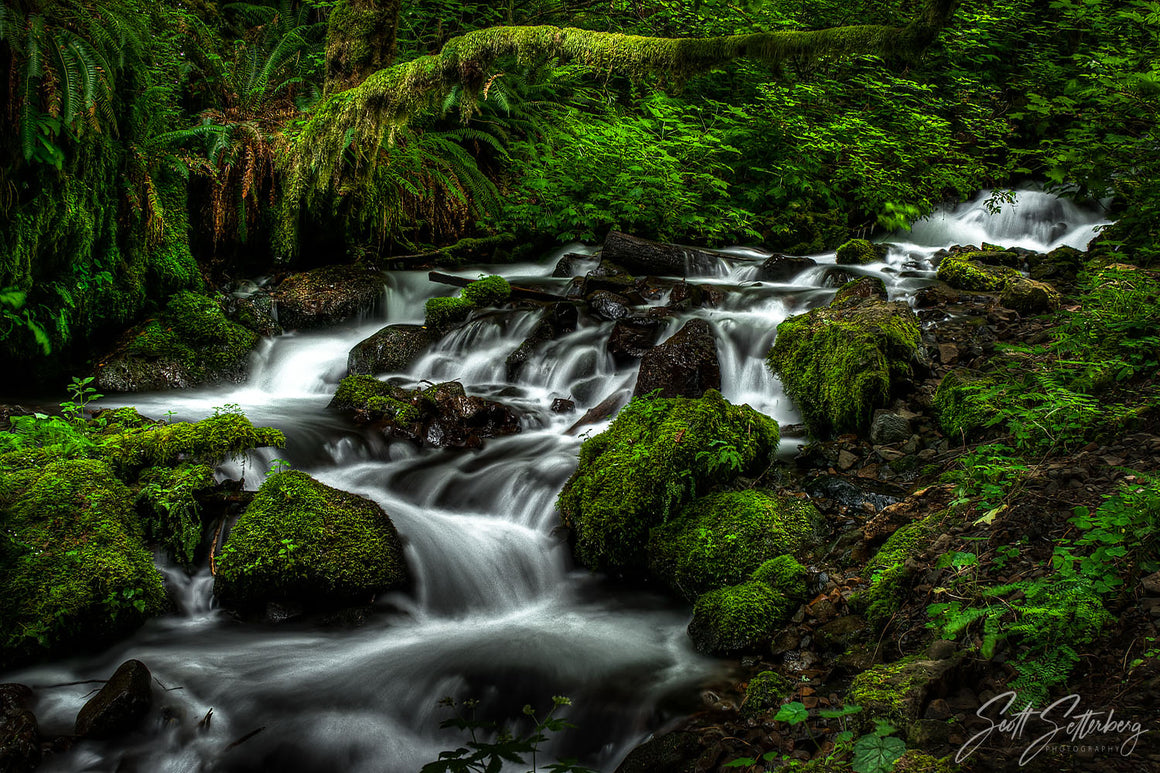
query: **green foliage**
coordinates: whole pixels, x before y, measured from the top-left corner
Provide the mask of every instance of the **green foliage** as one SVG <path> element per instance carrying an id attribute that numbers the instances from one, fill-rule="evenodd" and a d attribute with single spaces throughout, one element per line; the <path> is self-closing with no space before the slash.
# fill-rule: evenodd
<path id="1" fill-rule="evenodd" d="M 490 307 L 497 306 L 507 301 L 511 294 L 511 287 L 503 277 L 496 275 L 491 275 L 477 280 L 462 289 L 460 294 L 462 298 L 477 307 Z"/>
<path id="2" fill-rule="evenodd" d="M 756 675 L 749 681 L 741 707 L 742 714 L 755 717 L 771 711 L 779 704 L 781 700 L 792 692 L 793 686 L 786 678 L 773 671 L 762 671 Z"/>
<path id="3" fill-rule="evenodd" d="M 805 598 L 807 570 L 790 556 L 780 556 L 765 563 L 752 573 L 748 581 L 710 591 L 700 596 L 694 604 L 693 617 L 688 627 L 688 633 L 698 651 L 710 654 L 729 654 L 753 649 L 769 639 Z"/>
<path id="4" fill-rule="evenodd" d="M 855 773 L 884 773 L 893 769 L 895 764 L 906 752 L 905 743 L 892 735 L 897 731 L 891 724 L 879 720 L 874 732 L 864 735 L 854 743 L 851 766 Z"/>
<path id="5" fill-rule="evenodd" d="M 743 474 L 758 474 L 770 463 L 779 439 L 776 422 L 746 406 L 731 406 L 713 389 L 700 399 L 635 397 L 621 412 L 606 431 L 583 442 L 578 468 L 565 484 L 557 503 L 566 524 L 576 532 L 576 556 L 586 565 L 597 570 L 638 571 L 646 564 L 645 558 L 649 529 L 673 518 L 685 503 L 716 485 L 727 484 L 737 476 L 733 470 L 712 475 L 709 470 L 718 468 L 697 454 L 711 447 L 713 440 L 725 440 L 741 455 Z"/>
<path id="6" fill-rule="evenodd" d="M 408 575 L 399 538 L 391 521 L 377 504 L 358 496 L 323 485 L 300 471 L 283 471 L 269 476 L 231 531 L 218 558 L 214 594 L 236 605 L 252 606 L 271 601 L 291 601 L 308 604 L 338 601 L 364 601 L 376 593 L 405 585 Z"/>
<path id="7" fill-rule="evenodd" d="M 175 468 L 157 467 L 144 470 L 140 477 L 140 489 L 137 495 L 137 504 L 147 536 L 166 547 L 178 560 L 187 566 L 193 566 L 196 551 L 202 537 L 202 525 L 197 495 L 216 487 L 216 482 L 212 468 L 202 464 L 182 464 Z"/>
<path id="8" fill-rule="evenodd" d="M 441 752 L 437 761 L 428 763 L 421 768 L 421 773 L 497 773 L 509 763 L 532 766 L 527 773 L 535 773 L 539 770 L 537 757 L 540 748 L 552 735 L 577 727 L 555 713 L 562 707 L 571 705 L 571 700 L 562 696 L 553 696 L 553 706 L 541 718 L 530 704 L 525 706 L 522 713 L 531 723 L 531 729 L 524 734 L 516 735 L 495 723 L 476 719 L 477 701 L 467 700 L 457 705 L 452 698 L 444 698 L 439 704 L 453 709 L 454 716 L 440 723 L 442 728 L 453 728 L 469 733 L 470 740 L 466 745 L 453 750 Z M 564 759 L 544 765 L 542 769 L 551 773 L 595 773 L 572 759 Z"/>
<path id="9" fill-rule="evenodd" d="M 801 410 L 808 430 L 816 437 L 868 428 L 873 409 L 886 405 L 898 384 L 911 373 L 911 360 L 917 356 L 921 344 L 917 317 L 905 304 L 868 302 L 839 309 L 821 308 L 787 319 L 778 326 L 778 334 L 768 355 L 767 364 L 782 381 L 787 393 Z"/>

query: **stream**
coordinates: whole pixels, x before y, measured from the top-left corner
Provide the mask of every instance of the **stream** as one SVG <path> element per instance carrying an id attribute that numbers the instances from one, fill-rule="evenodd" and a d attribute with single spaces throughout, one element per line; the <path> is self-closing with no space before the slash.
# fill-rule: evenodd
<path id="1" fill-rule="evenodd" d="M 395 271 L 374 314 L 342 326 L 266 339 L 254 354 L 246 384 L 119 397 L 102 405 L 134 405 L 145 416 L 197 420 L 226 405 L 238 405 L 255 424 L 275 426 L 287 435 L 286 449 L 262 449 L 220 470 L 255 490 L 278 458 L 328 484 L 373 499 L 390 515 L 402 537 L 414 584 L 408 592 L 383 595 L 361 626 L 243 623 L 215 606 L 208 567 L 192 575 L 158 557 L 177 609 L 100 654 L 47 663 L 1 675 L 0 680 L 42 686 L 105 678 L 128 657 L 143 660 L 158 680 L 156 709 L 139 732 L 113 742 L 84 741 L 44 764 L 45 771 L 364 771 L 412 773 L 465 738 L 438 725 L 449 713 L 436 703 L 444 696 L 479 699 L 481 716 L 515 718 L 526 703 L 544 711 L 555 694 L 574 700 L 566 715 L 579 727 L 558 736 L 540 758 L 572 756 L 607 772 L 653 731 L 701 707 L 700 690 L 728 676 L 733 664 L 695 654 L 685 634 L 690 607 L 652 592 L 619 588 L 573 564 L 554 509 L 555 497 L 575 466 L 582 437 L 567 430 L 582 413 L 617 391 L 631 392 L 637 370 L 616 365 L 604 347 L 613 324 L 582 314 L 576 331 L 539 346 L 514 383 L 506 381 L 504 360 L 534 328 L 539 312 L 518 310 L 487 313 L 441 339 L 405 373 L 388 374 L 404 386 L 458 379 L 469 392 L 509 404 L 522 416 L 522 433 L 486 441 L 479 451 L 423 449 L 361 429 L 326 407 L 345 370 L 348 350 L 386 324 L 422 322 L 425 299 L 455 289 L 430 283 L 425 271 Z M 748 403 L 786 426 L 801 419 L 763 362 L 781 320 L 827 302 L 835 290 L 823 284 L 836 255 L 825 253 L 790 285 L 754 281 L 765 251 L 734 247 L 715 273 L 696 280 L 729 289 L 721 305 L 673 318 L 662 340 L 692 316 L 707 319 L 717 334 L 724 397 L 733 403 Z M 1083 249 L 1104 216 L 1046 194 L 1026 191 L 996 215 L 983 206 L 987 194 L 916 224 L 911 232 L 894 235 L 885 261 L 844 270 L 883 278 L 892 299 L 906 299 L 934 277 L 928 258 L 941 247 L 986 242 L 1046 251 L 1063 244 Z M 535 263 L 464 268 L 459 276 L 499 273 L 510 281 L 562 294 L 569 280 L 550 276 L 561 254 L 593 250 L 573 244 Z M 36 710 L 43 734 L 68 733 L 92 685 L 38 690 Z M 554 397 L 575 400 L 577 412 L 557 415 L 549 409 Z M 792 457 L 803 439 L 784 437 L 780 453 Z M 584 429 L 595 435 L 608 421 Z M 212 709 L 208 728 L 198 723 Z"/>

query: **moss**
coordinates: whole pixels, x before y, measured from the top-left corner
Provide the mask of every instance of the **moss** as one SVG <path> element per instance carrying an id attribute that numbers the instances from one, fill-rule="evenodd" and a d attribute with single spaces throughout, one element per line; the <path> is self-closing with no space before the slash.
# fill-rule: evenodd
<path id="1" fill-rule="evenodd" d="M 959 773 L 963 769 L 954 763 L 951 757 L 938 758 L 920 751 L 911 749 L 907 751 L 895 764 L 893 768 L 894 773 Z"/>
<path id="2" fill-rule="evenodd" d="M 1010 283 L 1021 277 L 1018 270 L 1009 267 L 990 265 L 982 262 L 994 253 L 968 253 L 948 256 L 940 262 L 937 274 L 938 279 L 957 289 L 971 291 L 996 292 L 1001 291 Z"/>
<path id="3" fill-rule="evenodd" d="M 1007 285 L 1002 294 L 1000 303 L 1025 315 L 1040 314 L 1058 310 L 1061 304 L 1061 295 L 1055 288 L 1047 283 L 1021 278 Z"/>
<path id="4" fill-rule="evenodd" d="M 740 582 L 767 560 L 800 550 L 812 540 L 821 517 L 809 501 L 748 491 L 717 493 L 695 500 L 683 509 L 677 518 L 652 530 L 648 547 L 650 571 L 688 599 L 692 599 L 709 590 Z"/>
<path id="5" fill-rule="evenodd" d="M 416 391 L 409 391 L 392 385 L 367 375 L 354 375 L 343 378 L 329 407 L 341 410 L 349 410 L 365 413 L 370 418 L 390 418 L 401 424 L 407 424 L 419 420 L 419 410 L 415 403 L 415 399 L 420 393 Z"/>
<path id="6" fill-rule="evenodd" d="M 769 639 L 805 598 L 807 570 L 789 556 L 782 556 L 766 562 L 753 573 L 748 581 L 708 592 L 697 598 L 688 632 L 697 650 L 707 654 L 724 655 L 757 648 Z"/>
<path id="7" fill-rule="evenodd" d="M 773 671 L 762 671 L 756 675 L 749 681 L 741 707 L 742 716 L 755 717 L 775 710 L 779 705 L 781 700 L 793 692 L 794 686 L 788 679 Z"/>
<path id="8" fill-rule="evenodd" d="M 862 612 L 869 623 L 881 630 L 902 607 L 913 572 L 905 564 L 928 543 L 947 516 L 946 512 L 938 511 L 921 520 L 901 527 L 890 536 L 863 570 L 871 579 L 870 586 L 850 599 L 852 608 Z"/>
<path id="9" fill-rule="evenodd" d="M 836 262 L 841 265 L 855 265 L 868 264 L 880 260 L 884 257 L 885 245 L 876 245 L 865 239 L 852 239 L 839 246 L 836 253 Z"/>
<path id="10" fill-rule="evenodd" d="M 990 379 L 961 370 L 948 372 L 940 382 L 933 399 L 933 408 L 941 428 L 947 435 L 956 440 L 966 440 L 976 435 L 983 427 L 985 422 L 995 414 L 995 408 L 984 396 L 983 390 L 994 383 Z"/>
<path id="11" fill-rule="evenodd" d="M 131 631 L 151 615 L 161 611 L 165 603 L 164 587 L 133 511 L 132 493 L 102 461 L 71 460 L 52 463 L 34 471 L 19 474 L 11 504 L 4 505 L 5 538 L 0 544 L 0 571 L 5 591 L 0 597 L 0 628 L 3 632 L 3 657 L 9 664 L 39 654 L 59 651 L 69 646 L 102 643 Z"/>
<path id="12" fill-rule="evenodd" d="M 141 488 L 137 496 L 137 506 L 149 537 L 165 547 L 179 561 L 188 566 L 193 564 L 196 550 L 202 538 L 202 524 L 197 496 L 212 489 L 217 485 L 212 467 L 201 464 L 183 464 L 175 468 L 155 467 L 144 471 L 140 477 Z"/>
<path id="13" fill-rule="evenodd" d="M 220 555 L 214 590 L 225 601 L 245 607 L 268 601 L 290 601 L 311 606 L 334 602 L 366 602 L 373 594 L 400 587 L 407 582 L 408 574 L 399 537 L 388 516 L 373 501 L 323 485 L 301 471 L 286 471 L 270 475 L 233 528 Z"/>
<path id="14" fill-rule="evenodd" d="M 715 390 L 710 390 L 701 398 L 636 398 L 625 407 L 606 431 L 584 442 L 577 469 L 564 486 L 557 503 L 566 525 L 575 531 L 575 554 L 587 567 L 605 570 L 638 570 L 644 567 L 649 530 L 664 523 L 691 499 L 718 484 L 726 484 L 740 474 L 758 474 L 771 462 L 779 440 L 777 422 L 747 406 L 732 406 Z M 730 449 L 735 464 L 721 464 L 721 449 Z"/>
<path id="15" fill-rule="evenodd" d="M 848 308 L 822 308 L 789 318 L 779 325 L 776 339 L 766 361 L 772 371 L 780 377 L 787 393 L 801 410 L 808 430 L 816 438 L 847 431 L 867 431 L 874 408 L 886 407 L 900 382 L 911 375 L 911 363 L 918 355 L 921 344 L 919 322 L 906 304 L 868 301 Z"/>
<path id="16" fill-rule="evenodd" d="M 256 428 L 242 413 L 222 412 L 195 423 L 180 422 L 172 424 L 154 423 L 99 439 L 97 456 L 107 461 L 121 474 L 128 475 L 147 467 L 170 466 L 186 460 L 215 465 L 228 458 L 233 458 L 259 447 L 281 447 L 286 439 L 280 431 L 270 428 Z"/>
<path id="17" fill-rule="evenodd" d="M 425 325 L 436 330 L 443 330 L 459 322 L 465 321 L 475 306 L 471 301 L 458 297 L 436 297 L 428 300 L 425 305 Z"/>
<path id="18" fill-rule="evenodd" d="M 931 686 L 957 665 L 958 658 L 937 661 L 923 660 L 920 655 L 912 655 L 889 664 L 877 665 L 857 675 L 853 680 L 846 697 L 847 702 L 861 706 L 864 710 L 863 717 L 885 719 L 900 727 L 905 727 L 916 719 L 923 707 Z"/>
<path id="19" fill-rule="evenodd" d="M 497 306 L 507 301 L 511 294 L 511 288 L 509 284 L 503 277 L 496 275 L 491 275 L 473 282 L 461 290 L 461 297 L 478 307 Z"/>
<path id="20" fill-rule="evenodd" d="M 871 299 L 887 300 L 888 294 L 884 281 L 877 277 L 862 276 L 846 283 L 839 288 L 830 304 L 833 309 L 856 304 Z"/>

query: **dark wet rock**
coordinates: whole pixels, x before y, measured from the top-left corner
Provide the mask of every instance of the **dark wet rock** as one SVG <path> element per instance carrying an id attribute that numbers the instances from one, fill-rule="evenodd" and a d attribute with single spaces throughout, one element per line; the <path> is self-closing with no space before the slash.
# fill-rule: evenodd
<path id="1" fill-rule="evenodd" d="M 674 285 L 670 293 L 667 305 L 670 309 L 677 309 L 688 310 L 694 308 L 717 307 L 724 298 L 724 294 L 720 288 L 704 284 L 692 285 L 682 281 Z"/>
<path id="2" fill-rule="evenodd" d="M 635 316 L 618 320 L 615 324 L 606 345 L 608 351 L 618 363 L 623 364 L 638 360 L 654 347 L 658 338 L 668 324 L 666 320 L 642 316 Z"/>
<path id="3" fill-rule="evenodd" d="M 872 490 L 870 481 L 859 479 L 859 485 L 855 485 L 843 477 L 835 475 L 821 475 L 807 482 L 806 489 L 810 496 L 816 499 L 828 499 L 843 507 L 861 510 L 864 504 L 869 504 L 876 512 L 898 501 L 898 496 Z"/>
<path id="4" fill-rule="evenodd" d="M 606 320 L 613 321 L 627 317 L 631 314 L 631 301 L 623 295 L 606 290 L 598 290 L 587 297 L 588 306 L 597 316 Z"/>
<path id="5" fill-rule="evenodd" d="M 632 750 L 616 769 L 615 773 L 694 773 L 696 761 L 701 752 L 701 744 L 698 736 L 694 733 L 677 731 L 651 738 Z"/>
<path id="6" fill-rule="evenodd" d="M 575 403 L 571 400 L 560 398 L 555 398 L 552 403 L 550 410 L 555 413 L 570 413 L 575 411 Z"/>
<path id="7" fill-rule="evenodd" d="M 646 395 L 660 388 L 661 397 L 701 397 L 708 389 L 720 389 L 721 377 L 715 337 L 709 323 L 704 320 L 695 319 L 689 321 L 671 338 L 647 352 L 642 359 L 634 395 Z"/>
<path id="8" fill-rule="evenodd" d="M 466 394 L 459 382 L 446 382 L 423 389 L 408 390 L 365 375 L 352 375 L 341 382 L 330 405 L 334 409 L 353 412 L 356 421 L 364 423 L 375 422 L 389 435 L 405 438 L 434 447 L 480 447 L 484 439 L 521 432 L 519 417 L 513 410 L 501 403 Z"/>
<path id="9" fill-rule="evenodd" d="M 899 414 L 888 412 L 878 412 L 874 417 L 871 427 L 871 440 L 874 444 L 883 445 L 904 442 L 910 437 L 911 431 L 909 422 Z"/>
<path id="10" fill-rule="evenodd" d="M 535 351 L 538 346 L 563 334 L 573 332 L 578 325 L 578 309 L 573 303 L 559 302 L 549 307 L 532 332 L 505 360 L 507 377 L 508 382 L 517 382 L 522 367 Z"/>
<path id="11" fill-rule="evenodd" d="M 1071 290 L 1075 287 L 1076 281 L 1084 261 L 1084 253 L 1071 247 L 1058 247 L 1045 255 L 1036 253 L 1027 257 L 1030 279 L 1040 281 L 1045 281 L 1063 289 Z"/>
<path id="12" fill-rule="evenodd" d="M 606 398 L 589 410 L 569 428 L 568 432 L 572 433 L 581 427 L 600 422 L 616 414 L 629 400 L 629 396 L 623 392 L 616 392 Z"/>
<path id="13" fill-rule="evenodd" d="M 279 321 L 286 330 L 331 326 L 368 311 L 381 299 L 385 285 L 384 275 L 377 270 L 356 266 L 330 266 L 292 275 L 283 280 L 274 293 Z"/>
<path id="14" fill-rule="evenodd" d="M 419 325 L 397 324 L 387 326 L 354 346 L 348 356 L 348 373 L 356 375 L 372 375 L 379 373 L 404 371 L 424 353 L 434 340 L 434 334 L 427 328 Z"/>
<path id="15" fill-rule="evenodd" d="M 920 309 L 937 307 L 956 302 L 959 297 L 959 292 L 943 282 L 937 282 L 933 285 L 922 288 L 915 292 L 914 299 L 914 306 Z"/>
<path id="16" fill-rule="evenodd" d="M 877 277 L 862 276 L 847 283 L 840 288 L 831 302 L 830 306 L 835 308 L 851 306 L 867 300 L 879 300 L 886 301 L 888 297 L 887 289 L 883 280 Z"/>
<path id="17" fill-rule="evenodd" d="M 20 684 L 0 684 L 0 770 L 13 773 L 24 773 L 34 770 L 41 760 L 40 734 L 37 720 L 30 708 L 33 695 L 29 688 Z"/>
<path id="18" fill-rule="evenodd" d="M 609 261 L 636 273 L 678 277 L 710 273 L 723 257 L 718 253 L 691 247 L 656 242 L 631 236 L 617 231 L 611 231 L 606 238 L 602 250 L 602 261 Z"/>
<path id="19" fill-rule="evenodd" d="M 868 626 L 866 620 L 860 616 L 851 614 L 837 617 L 830 620 L 816 630 L 814 634 L 814 645 L 820 649 L 836 652 L 843 652 L 849 649 L 854 642 L 861 638 Z"/>
<path id="20" fill-rule="evenodd" d="M 830 268 L 824 274 L 822 280 L 822 286 L 830 288 L 839 288 L 856 279 L 858 275 L 839 268 Z"/>
<path id="21" fill-rule="evenodd" d="M 274 299 L 267 291 L 257 291 L 243 297 L 230 297 L 225 304 L 225 312 L 230 319 L 264 337 L 273 337 L 281 334 L 283 329 L 277 318 Z"/>
<path id="22" fill-rule="evenodd" d="M 757 270 L 756 278 L 761 281 L 778 282 L 787 282 L 805 270 L 818 264 L 813 258 L 778 254 L 766 259 Z"/>
<path id="23" fill-rule="evenodd" d="M 558 278 L 563 278 L 577 276 L 584 263 L 592 261 L 592 256 L 579 253 L 567 253 L 560 258 L 555 267 L 552 276 Z"/>
<path id="24" fill-rule="evenodd" d="M 134 729 L 149 711 L 152 706 L 152 678 L 148 668 L 139 660 L 129 660 L 121 664 L 105 686 L 81 708 L 76 720 L 75 732 L 78 736 L 94 738 L 110 738 Z"/>

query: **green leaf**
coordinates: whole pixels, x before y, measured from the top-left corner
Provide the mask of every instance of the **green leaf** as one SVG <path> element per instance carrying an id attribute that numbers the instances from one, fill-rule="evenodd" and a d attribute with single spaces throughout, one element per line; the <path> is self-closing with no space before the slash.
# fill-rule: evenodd
<path id="1" fill-rule="evenodd" d="M 853 751 L 852 768 L 857 773 L 884 773 L 892 769 L 895 763 L 906 751 L 905 743 L 900 739 L 890 736 L 880 736 L 875 733 L 863 736 L 855 743 Z"/>
<path id="2" fill-rule="evenodd" d="M 801 702 L 791 702 L 782 706 L 774 718 L 775 721 L 784 721 L 791 725 L 800 724 L 808 719 L 808 711 Z"/>

